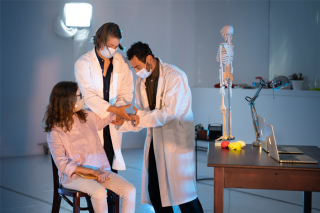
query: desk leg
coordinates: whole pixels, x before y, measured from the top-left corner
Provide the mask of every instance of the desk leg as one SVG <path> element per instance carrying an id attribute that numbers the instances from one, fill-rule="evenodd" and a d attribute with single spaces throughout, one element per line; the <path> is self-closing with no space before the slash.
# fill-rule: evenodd
<path id="1" fill-rule="evenodd" d="M 311 213 L 312 205 L 312 192 L 306 191 L 304 191 L 303 194 L 303 213 Z"/>
<path id="2" fill-rule="evenodd" d="M 214 170 L 214 213 L 223 213 L 223 202 L 224 194 L 223 196 L 224 188 L 224 167 L 215 167 Z"/>

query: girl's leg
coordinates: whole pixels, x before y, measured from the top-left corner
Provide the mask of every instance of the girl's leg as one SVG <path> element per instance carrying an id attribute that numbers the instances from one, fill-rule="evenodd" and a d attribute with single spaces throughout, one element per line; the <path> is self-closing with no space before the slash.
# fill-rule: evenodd
<path id="1" fill-rule="evenodd" d="M 71 189 L 79 191 L 86 193 L 91 196 L 91 199 L 94 210 L 95 213 L 108 213 L 107 194 L 105 187 L 99 183 L 95 180 L 91 179 L 85 179 L 80 177 L 67 184 L 61 184 L 66 188 Z"/>
<path id="2" fill-rule="evenodd" d="M 121 212 L 124 213 L 134 213 L 135 209 L 136 190 L 134 186 L 118 174 L 111 172 L 109 176 L 110 180 L 103 183 L 102 184 L 106 189 L 110 189 L 121 197 Z"/>

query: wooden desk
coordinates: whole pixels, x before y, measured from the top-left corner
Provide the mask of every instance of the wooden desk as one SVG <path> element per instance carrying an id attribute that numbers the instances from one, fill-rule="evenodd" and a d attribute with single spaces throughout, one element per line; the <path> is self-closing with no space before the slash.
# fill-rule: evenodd
<path id="1" fill-rule="evenodd" d="M 270 157 L 270 155 L 263 151 L 261 147 L 255 147 L 251 145 L 248 145 L 240 151 L 235 151 L 214 146 L 214 144 L 209 144 L 207 167 L 214 167 L 214 213 L 223 213 L 223 192 L 224 188 L 235 188 L 258 189 L 283 190 L 303 191 L 303 213 L 311 213 L 312 195 L 312 191 L 320 192 L 320 163 L 316 164 L 301 164 L 279 163 Z M 320 161 L 320 149 L 315 146 L 293 146 L 298 148 L 307 155 L 319 161 Z"/>

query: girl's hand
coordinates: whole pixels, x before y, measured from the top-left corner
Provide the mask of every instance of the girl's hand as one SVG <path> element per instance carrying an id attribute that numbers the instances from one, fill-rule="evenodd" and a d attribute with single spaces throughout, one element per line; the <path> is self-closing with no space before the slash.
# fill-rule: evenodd
<path id="1" fill-rule="evenodd" d="M 97 181 L 100 183 L 104 183 L 104 182 L 108 181 L 108 177 L 110 173 L 106 172 L 108 171 L 103 171 L 95 170 L 93 175 L 97 177 Z"/>
<path id="2" fill-rule="evenodd" d="M 122 116 L 116 115 L 116 120 L 113 120 L 111 123 L 115 125 L 122 125 L 124 122 L 125 121 L 124 118 L 120 117 Z"/>

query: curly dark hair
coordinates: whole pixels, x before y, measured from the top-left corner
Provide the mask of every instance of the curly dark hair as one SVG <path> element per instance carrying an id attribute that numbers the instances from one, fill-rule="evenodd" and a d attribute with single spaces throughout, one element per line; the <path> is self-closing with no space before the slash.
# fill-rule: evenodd
<path id="1" fill-rule="evenodd" d="M 99 49 L 103 46 L 105 46 L 107 43 L 109 36 L 112 37 L 120 39 L 122 39 L 122 36 L 121 31 L 118 25 L 114 23 L 110 22 L 102 25 L 96 32 L 95 36 L 93 36 L 93 41 L 96 48 Z M 124 47 L 120 44 L 119 43 L 119 48 L 120 50 L 124 50 Z"/>
<path id="2" fill-rule="evenodd" d="M 146 58 L 149 54 L 150 55 L 154 58 L 154 56 L 148 44 L 144 43 L 143 43 L 140 41 L 137 42 L 132 44 L 130 48 L 128 49 L 127 54 L 127 59 L 130 61 L 135 55 L 141 62 L 146 63 Z"/>
<path id="3" fill-rule="evenodd" d="M 76 93 L 78 89 L 78 86 L 76 82 L 67 81 L 63 81 L 58 83 L 54 86 L 50 95 L 49 102 L 43 119 L 45 132 L 51 132 L 54 126 L 63 128 L 65 132 L 69 131 L 70 132 L 74 123 L 73 115 L 74 113 L 74 108 L 77 98 Z M 87 113 L 83 110 L 75 112 L 81 122 L 84 123 L 86 122 Z"/>

